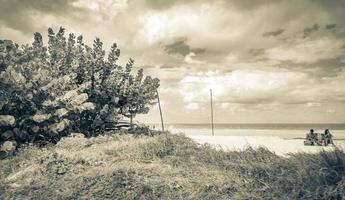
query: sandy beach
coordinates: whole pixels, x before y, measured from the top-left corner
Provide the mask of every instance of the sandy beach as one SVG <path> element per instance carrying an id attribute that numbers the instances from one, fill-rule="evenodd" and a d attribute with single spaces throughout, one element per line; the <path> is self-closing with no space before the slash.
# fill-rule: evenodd
<path id="1" fill-rule="evenodd" d="M 264 147 L 277 154 L 277 155 L 286 156 L 291 153 L 305 152 L 310 153 L 317 153 L 322 150 L 331 150 L 335 148 L 333 145 L 325 146 L 304 146 L 304 140 L 307 130 L 281 129 L 274 130 L 264 129 L 216 129 L 214 137 L 211 134 L 210 129 L 200 128 L 175 128 L 170 131 L 177 134 L 181 133 L 191 138 L 200 144 L 204 144 L 206 143 L 225 150 L 241 150 L 247 147 L 257 148 Z M 334 130 L 332 133 L 334 137 L 334 142 L 337 147 L 345 149 L 345 130 Z"/>
<path id="2" fill-rule="evenodd" d="M 213 145 L 217 148 L 221 148 L 225 150 L 240 150 L 250 146 L 253 148 L 264 147 L 281 156 L 286 156 L 290 153 L 306 152 L 309 153 L 316 153 L 322 150 L 331 150 L 335 148 L 331 145 L 326 147 L 322 146 L 304 146 L 303 139 L 286 139 L 278 137 L 272 136 L 223 136 L 225 135 L 218 136 L 196 135 L 186 135 L 201 144 L 207 143 Z M 342 141 L 334 141 L 335 145 L 340 148 L 345 149 L 345 141 L 341 140 Z"/>

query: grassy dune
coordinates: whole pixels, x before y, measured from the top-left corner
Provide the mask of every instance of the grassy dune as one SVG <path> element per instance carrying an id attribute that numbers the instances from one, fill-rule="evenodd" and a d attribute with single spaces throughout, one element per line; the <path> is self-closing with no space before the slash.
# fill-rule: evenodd
<path id="1" fill-rule="evenodd" d="M 42 148 L 28 146 L 20 150 L 17 155 L 0 161 L 0 199 L 340 199 L 345 198 L 345 153 L 340 150 L 315 154 L 296 154 L 286 158 L 280 157 L 263 148 L 255 150 L 249 148 L 242 151 L 225 152 L 206 145 L 200 146 L 190 139 L 180 135 L 163 134 L 154 137 L 142 136 L 135 137 L 128 135 L 115 135 L 101 136 L 89 139 L 77 136 L 65 138 L 54 146 Z"/>

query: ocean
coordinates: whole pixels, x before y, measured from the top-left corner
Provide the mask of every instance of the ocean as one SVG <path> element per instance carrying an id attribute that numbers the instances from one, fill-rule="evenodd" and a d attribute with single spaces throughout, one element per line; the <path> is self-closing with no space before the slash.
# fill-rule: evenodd
<path id="1" fill-rule="evenodd" d="M 269 124 L 246 124 L 243 123 L 239 124 L 214 124 L 214 134 L 217 135 L 227 136 L 225 135 L 234 136 L 275 136 L 287 139 L 296 138 L 304 138 L 311 128 L 317 133 L 323 133 L 325 129 L 329 129 L 334 136 L 335 139 L 345 139 L 345 124 L 279 124 L 275 123 Z M 165 124 L 165 129 L 170 131 L 173 133 L 182 133 L 188 135 L 212 135 L 211 124 L 184 124 Z M 154 124 L 156 130 L 161 128 L 160 124 Z"/>

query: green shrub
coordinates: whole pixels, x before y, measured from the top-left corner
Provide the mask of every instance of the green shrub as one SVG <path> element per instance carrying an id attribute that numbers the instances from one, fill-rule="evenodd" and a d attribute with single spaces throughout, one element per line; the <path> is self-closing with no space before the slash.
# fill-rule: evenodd
<path id="1" fill-rule="evenodd" d="M 159 79 L 148 76 L 145 77 L 141 68 L 136 75 L 131 75 L 134 62 L 131 58 L 124 68 L 116 63 L 121 53 L 116 44 L 112 45 L 107 58 L 102 43 L 99 38 L 95 39 L 92 47 L 84 44 L 82 35 L 77 37 L 72 33 L 66 36 L 63 27 L 56 33 L 49 27 L 48 32 L 48 45 L 44 46 L 41 34 L 35 32 L 33 44 L 20 46 L 8 40 L 0 40 L 0 141 L 14 140 L 19 143 L 44 141 L 56 143 L 62 137 L 74 132 L 81 132 L 88 136 L 92 136 L 102 133 L 106 127 L 116 123 L 120 115 L 132 118 L 139 113 L 147 113 L 156 96 L 156 91 L 159 86 Z"/>

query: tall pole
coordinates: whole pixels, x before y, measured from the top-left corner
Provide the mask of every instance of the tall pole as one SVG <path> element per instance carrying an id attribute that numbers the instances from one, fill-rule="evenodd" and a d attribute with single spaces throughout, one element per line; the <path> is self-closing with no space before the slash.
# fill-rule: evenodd
<path id="1" fill-rule="evenodd" d="M 158 90 L 156 90 L 157 94 L 158 101 L 160 114 L 161 122 L 162 131 L 164 132 L 164 125 L 162 113 L 160 101 Z"/>
<path id="2" fill-rule="evenodd" d="M 213 120 L 214 122 L 213 115 L 213 104 L 212 93 L 212 89 L 210 89 L 210 93 L 211 103 L 211 118 L 212 132 L 212 136 L 214 136 L 214 123 Z"/>

